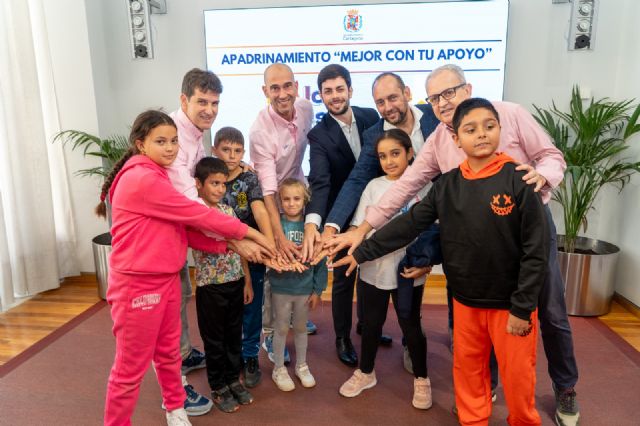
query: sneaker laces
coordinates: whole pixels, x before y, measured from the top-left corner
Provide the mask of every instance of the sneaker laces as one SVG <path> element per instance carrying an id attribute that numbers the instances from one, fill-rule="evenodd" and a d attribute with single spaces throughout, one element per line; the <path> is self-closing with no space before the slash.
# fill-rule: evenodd
<path id="1" fill-rule="evenodd" d="M 366 380 L 366 374 L 362 372 L 362 371 L 358 369 L 353 374 L 347 381 L 347 384 L 354 386 L 358 385 L 358 383 Z"/>
<path id="2" fill-rule="evenodd" d="M 248 358 L 246 362 L 246 367 L 247 371 L 251 373 L 255 373 L 258 367 L 258 362 L 257 358 Z"/>
<path id="3" fill-rule="evenodd" d="M 559 405 L 562 412 L 572 413 L 576 412 L 576 393 L 574 388 L 569 388 L 558 393 Z"/>
<path id="4" fill-rule="evenodd" d="M 427 391 L 428 389 L 428 383 L 425 378 L 425 380 L 420 380 L 416 379 L 414 382 L 414 392 L 417 396 L 426 397 L 427 397 L 428 393 Z"/>
<path id="5" fill-rule="evenodd" d="M 200 396 L 195 390 L 192 385 L 186 385 L 185 387 L 184 385 L 185 392 L 189 401 L 195 402 Z"/>

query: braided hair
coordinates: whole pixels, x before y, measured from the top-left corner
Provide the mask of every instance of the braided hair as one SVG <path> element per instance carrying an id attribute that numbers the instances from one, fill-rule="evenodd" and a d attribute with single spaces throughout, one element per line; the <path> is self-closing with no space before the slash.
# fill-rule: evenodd
<path id="1" fill-rule="evenodd" d="M 99 204 L 95 208 L 95 214 L 101 217 L 106 217 L 106 199 L 113 181 L 128 160 L 135 155 L 141 154 L 135 142 L 139 140 L 144 140 L 153 129 L 161 125 L 170 125 L 176 128 L 176 125 L 172 118 L 164 112 L 157 110 L 147 110 L 138 115 L 133 123 L 129 137 L 129 148 L 115 164 L 112 170 L 106 178 L 101 191 Z"/>

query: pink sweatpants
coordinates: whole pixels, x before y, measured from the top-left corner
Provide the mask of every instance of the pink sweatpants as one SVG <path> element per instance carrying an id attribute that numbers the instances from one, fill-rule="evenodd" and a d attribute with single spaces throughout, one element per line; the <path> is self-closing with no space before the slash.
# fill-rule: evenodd
<path id="1" fill-rule="evenodd" d="M 153 360 L 164 404 L 168 411 L 183 407 L 186 396 L 182 385 L 181 372 L 180 339 L 180 313 L 181 287 L 179 274 L 154 276 L 148 275 L 130 275 L 110 271 L 107 299 L 111 307 L 111 313 L 114 324 L 113 331 L 116 341 L 116 351 L 114 363 L 108 381 L 104 425 L 130 425 L 143 377 Z"/>

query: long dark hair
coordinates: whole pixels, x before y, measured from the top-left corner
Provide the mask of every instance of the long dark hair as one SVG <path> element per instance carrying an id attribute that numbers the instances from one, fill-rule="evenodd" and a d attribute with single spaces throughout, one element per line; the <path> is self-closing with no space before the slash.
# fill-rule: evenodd
<path id="1" fill-rule="evenodd" d="M 100 196 L 100 202 L 95 208 L 96 215 L 106 218 L 106 205 L 105 201 L 114 178 L 124 165 L 131 157 L 140 153 L 136 145 L 136 140 L 144 140 L 153 129 L 161 125 L 170 125 L 177 128 L 175 123 L 172 118 L 163 111 L 155 110 L 147 110 L 138 115 L 133 123 L 129 137 L 129 149 L 116 163 L 103 184 Z"/>

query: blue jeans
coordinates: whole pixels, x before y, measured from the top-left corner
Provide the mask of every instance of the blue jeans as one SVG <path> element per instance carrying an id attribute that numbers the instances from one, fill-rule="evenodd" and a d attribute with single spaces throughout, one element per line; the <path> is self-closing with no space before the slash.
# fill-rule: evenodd
<path id="1" fill-rule="evenodd" d="M 249 304 L 244 306 L 242 336 L 242 355 L 245 360 L 254 357 L 258 356 L 260 344 L 260 338 L 262 326 L 262 311 L 264 291 L 264 278 L 266 270 L 265 265 L 250 263 L 249 267 L 254 295 L 253 301 Z"/>
<path id="2" fill-rule="evenodd" d="M 181 288 L 181 326 L 180 347 L 181 357 L 184 361 L 189 356 L 192 350 L 192 346 L 190 338 L 187 310 L 187 304 L 192 296 L 192 285 L 190 279 L 188 262 L 186 262 L 180 272 Z"/>
<path id="3" fill-rule="evenodd" d="M 578 379 L 578 371 L 574 353 L 572 334 L 567 314 L 565 299 L 565 287 L 561 274 L 557 256 L 557 237 L 555 225 L 549 208 L 545 205 L 545 210 L 549 232 L 550 251 L 548 261 L 548 268 L 544 283 L 539 296 L 538 313 L 542 340 L 546 356 L 548 360 L 548 374 L 558 389 L 562 390 L 574 387 Z"/>

